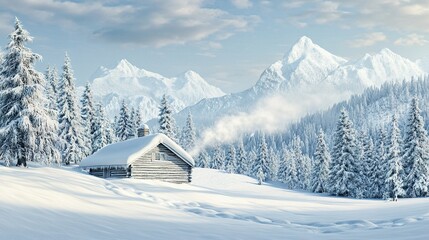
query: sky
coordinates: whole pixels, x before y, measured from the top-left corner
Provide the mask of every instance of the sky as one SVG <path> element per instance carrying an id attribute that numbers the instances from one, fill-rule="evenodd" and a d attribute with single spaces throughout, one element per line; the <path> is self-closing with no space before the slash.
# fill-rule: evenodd
<path id="1" fill-rule="evenodd" d="M 83 84 L 90 79 L 99 66 L 112 68 L 122 59 L 126 59 L 138 67 L 172 77 L 188 70 L 193 70 L 199 73 L 210 83 L 229 93 L 241 91 L 252 86 L 258 79 L 263 70 L 284 56 L 292 45 L 302 36 L 308 36 L 316 43 L 332 53 L 351 60 L 360 58 L 366 53 L 374 53 L 386 47 L 397 53 L 414 61 L 420 59 L 429 63 L 429 0 L 333 0 L 329 1 L 313 0 L 292 0 L 284 1 L 254 0 L 107 0 L 103 1 L 91 0 L 13 0 L 0 0 L 0 44 L 4 50 L 8 40 L 8 34 L 12 31 L 15 17 L 19 18 L 24 26 L 35 39 L 29 46 L 35 52 L 43 56 L 43 62 L 36 66 L 42 71 L 49 65 L 61 68 L 65 52 L 69 53 L 78 84 Z"/>

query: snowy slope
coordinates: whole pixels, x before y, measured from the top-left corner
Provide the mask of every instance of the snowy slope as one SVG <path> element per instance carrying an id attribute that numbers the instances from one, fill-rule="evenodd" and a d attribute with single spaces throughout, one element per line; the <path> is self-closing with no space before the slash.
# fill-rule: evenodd
<path id="1" fill-rule="evenodd" d="M 298 106 L 311 97 L 311 101 L 305 105 L 314 105 L 313 109 L 305 109 L 311 111 L 322 110 L 319 108 L 325 108 L 336 102 L 349 98 L 351 95 L 361 93 L 365 88 L 373 86 L 378 87 L 387 82 L 396 82 L 404 79 L 408 80 L 415 76 L 419 77 L 425 73 L 419 65 L 387 49 L 383 49 L 378 53 L 371 55 L 367 54 L 359 60 L 349 61 L 330 53 L 314 43 L 307 37 L 302 37 L 289 51 L 282 59 L 274 63 L 265 70 L 256 84 L 245 91 L 216 98 L 206 99 L 184 110 L 176 115 L 176 119 L 181 123 L 185 120 L 186 116 L 189 111 L 193 113 L 195 124 L 201 128 L 209 127 L 222 117 L 230 115 L 235 115 L 242 112 L 248 112 L 259 102 L 267 96 L 278 95 L 285 96 L 289 107 Z M 297 119 L 303 115 L 294 117 Z"/>
<path id="2" fill-rule="evenodd" d="M 105 105 L 107 114 L 111 117 L 118 114 L 121 101 L 125 100 L 129 105 L 141 108 L 143 120 L 148 120 L 157 116 L 159 102 L 163 94 L 168 94 L 173 108 L 176 112 L 205 98 L 217 97 L 225 95 L 220 89 L 209 84 L 197 73 L 193 71 L 188 71 L 175 77 L 169 78 L 163 76 L 137 67 L 123 58 L 114 69 L 109 69 L 101 66 L 94 74 L 91 83 L 94 96 Z"/>
<path id="3" fill-rule="evenodd" d="M 255 180 L 246 176 L 227 174 L 215 170 L 205 169 L 194 169 L 193 183 L 180 185 L 161 182 L 130 179 L 101 179 L 71 170 L 50 168 L 7 168 L 0 165 L 0 231 L 2 239 L 161 239 L 364 239 L 427 239 L 429 235 L 427 228 L 429 221 L 429 198 L 401 199 L 397 202 L 387 202 L 379 200 L 360 200 L 327 196 L 287 190 L 280 184 L 257 185 Z"/>

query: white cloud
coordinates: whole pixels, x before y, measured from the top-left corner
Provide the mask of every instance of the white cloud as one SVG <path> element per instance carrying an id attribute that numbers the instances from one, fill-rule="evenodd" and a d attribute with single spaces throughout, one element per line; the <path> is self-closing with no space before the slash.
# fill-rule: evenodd
<path id="1" fill-rule="evenodd" d="M 12 1 L 0 0 L 2 8 L 19 16 L 24 15 L 32 20 L 48 24 L 56 24 L 62 27 L 80 28 L 92 33 L 97 37 L 112 42 L 129 45 L 155 46 L 160 47 L 173 44 L 183 44 L 194 41 L 201 41 L 209 38 L 220 39 L 231 36 L 238 32 L 250 30 L 260 19 L 256 16 L 235 15 L 219 8 L 207 7 L 205 0 L 185 0 L 181 1 L 171 0 L 159 1 L 155 0 L 141 1 L 136 0 L 122 1 L 117 0 L 105 1 L 92 1 L 88 0 L 76 2 L 69 0 L 64 1 L 44 0 L 18 0 Z"/>
<path id="2" fill-rule="evenodd" d="M 250 0 L 231 0 L 232 4 L 236 7 L 242 9 L 248 8 L 252 7 L 253 4 L 252 3 Z"/>
<path id="3" fill-rule="evenodd" d="M 421 46 L 426 45 L 429 41 L 425 39 L 423 35 L 421 35 L 413 33 L 401 38 L 397 39 L 394 43 L 395 45 L 406 46 L 417 46 L 415 45 Z"/>
<path id="4" fill-rule="evenodd" d="M 369 33 L 365 35 L 361 38 L 356 39 L 349 42 L 349 44 L 353 47 L 364 47 L 371 46 L 379 42 L 385 41 L 387 38 L 385 34 L 381 32 L 372 32 L 374 33 Z"/>
<path id="5" fill-rule="evenodd" d="M 307 24 L 323 24 L 335 22 L 342 25 L 372 29 L 378 27 L 392 30 L 416 32 L 429 32 L 429 0 L 358 0 L 332 0 L 328 1 L 316 0 L 309 0 L 305 1 L 299 0 L 289 0 L 287 6 L 299 6 L 294 8 L 288 7 L 284 7 L 291 21 L 300 22 Z"/>

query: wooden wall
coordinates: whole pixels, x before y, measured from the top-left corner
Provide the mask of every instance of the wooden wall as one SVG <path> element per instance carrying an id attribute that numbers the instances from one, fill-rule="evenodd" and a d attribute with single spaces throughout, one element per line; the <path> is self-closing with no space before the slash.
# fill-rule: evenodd
<path id="1" fill-rule="evenodd" d="M 100 167 L 98 168 L 91 168 L 89 172 L 89 174 L 99 177 L 104 178 L 111 178 L 109 177 L 116 178 L 124 178 L 129 176 L 129 173 L 128 173 L 126 168 L 122 167 Z"/>
<path id="2" fill-rule="evenodd" d="M 131 177 L 141 179 L 161 180 L 163 181 L 179 183 L 186 183 L 191 182 L 191 177 L 192 167 L 185 162 L 177 156 L 172 151 L 167 148 L 162 144 L 160 144 L 149 152 L 139 158 L 132 164 L 131 169 Z M 159 160 L 152 160 L 152 154 L 157 152 L 165 153 L 167 158 L 165 161 Z"/>

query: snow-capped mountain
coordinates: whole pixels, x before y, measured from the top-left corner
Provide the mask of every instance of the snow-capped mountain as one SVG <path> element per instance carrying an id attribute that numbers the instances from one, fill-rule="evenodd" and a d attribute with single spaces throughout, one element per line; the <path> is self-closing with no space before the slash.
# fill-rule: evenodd
<path id="1" fill-rule="evenodd" d="M 242 92 L 231 94 L 216 98 L 206 99 L 176 114 L 176 119 L 181 124 L 189 111 L 193 114 L 195 123 L 199 127 L 208 127 L 221 117 L 234 115 L 244 112 L 249 112 L 258 101 L 268 96 L 279 94 L 285 96 L 289 96 L 289 105 L 304 101 L 305 95 L 324 103 L 315 107 L 327 107 L 336 102 L 347 99 L 353 94 L 362 93 L 366 87 L 378 87 L 387 82 L 395 82 L 404 80 L 409 80 L 413 77 L 418 77 L 425 74 L 421 67 L 416 63 L 404 58 L 388 49 L 384 49 L 373 55 L 367 54 L 363 57 L 355 61 L 348 61 L 341 57 L 333 55 L 316 44 L 309 38 L 304 36 L 296 43 L 282 59 L 274 63 L 263 71 L 257 83 L 252 87 Z"/>
<path id="2" fill-rule="evenodd" d="M 141 69 L 135 66 L 123 58 L 113 70 L 101 66 L 94 74 L 91 83 L 93 92 L 95 98 L 103 103 L 106 108 L 107 114 L 112 117 L 118 114 L 121 102 L 123 100 L 132 107 L 140 107 L 143 120 L 148 120 L 157 116 L 159 102 L 163 94 L 167 94 L 174 110 L 177 112 L 186 107 L 196 103 L 202 99 L 207 98 L 218 97 L 224 95 L 223 91 L 216 87 L 209 84 L 197 73 L 193 71 L 188 71 L 181 74 L 176 77 L 168 78 L 156 73 Z"/>

